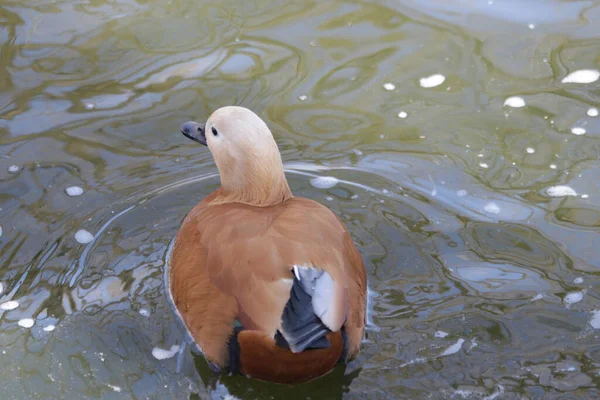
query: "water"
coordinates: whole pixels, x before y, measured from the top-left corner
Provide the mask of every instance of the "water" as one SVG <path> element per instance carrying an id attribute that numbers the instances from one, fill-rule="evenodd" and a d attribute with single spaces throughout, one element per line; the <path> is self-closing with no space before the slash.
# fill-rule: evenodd
<path id="1" fill-rule="evenodd" d="M 530 0 L 525 8 L 518 0 L 416 1 L 223 1 L 0 1 L 0 180 L 0 283 L 0 373 L 3 399 L 163 399 L 167 398 L 314 399 L 587 399 L 600 398 L 599 294 L 600 226 L 600 120 L 592 110 L 600 108 L 600 83 L 589 78 L 600 68 L 600 1 Z M 361 355 L 351 365 L 300 387 L 280 387 L 237 377 L 214 377 L 201 356 L 183 342 L 184 333 L 166 302 L 163 284 L 165 254 L 185 213 L 219 184 L 209 151 L 184 138 L 177 130 L 182 120 L 204 120 L 213 109 L 232 104 L 250 107 L 269 123 L 280 147 L 294 194 L 310 197 L 331 207 L 347 224 L 366 261 L 370 286 L 368 328 Z M 519 98 L 519 107 L 504 106 L 508 98 Z M 66 193 L 72 187 L 85 188 L 77 197 Z"/>

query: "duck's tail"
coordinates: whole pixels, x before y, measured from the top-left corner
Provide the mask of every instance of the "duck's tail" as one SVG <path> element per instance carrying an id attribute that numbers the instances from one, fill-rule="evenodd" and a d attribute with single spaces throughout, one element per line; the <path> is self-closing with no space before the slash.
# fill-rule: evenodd
<path id="1" fill-rule="evenodd" d="M 228 370 L 232 373 L 238 373 L 257 379 L 276 383 L 289 384 L 296 384 L 305 382 L 323 375 L 332 370 L 339 361 L 343 358 L 345 345 L 345 336 L 343 331 L 329 332 L 324 336 L 329 343 L 328 347 L 305 350 L 295 354 L 287 348 L 278 345 L 275 339 L 260 331 L 246 330 L 237 328 L 229 341 L 229 361 Z"/>

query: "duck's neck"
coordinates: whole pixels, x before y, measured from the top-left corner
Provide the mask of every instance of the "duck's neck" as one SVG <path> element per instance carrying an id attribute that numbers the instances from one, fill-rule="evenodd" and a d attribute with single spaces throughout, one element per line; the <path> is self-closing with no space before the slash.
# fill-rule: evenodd
<path id="1" fill-rule="evenodd" d="M 220 170 L 221 182 L 221 187 L 220 196 L 211 203 L 240 203 L 262 207 L 273 206 L 281 203 L 293 197 L 287 181 L 281 161 L 271 163 L 267 163 L 263 161 L 252 165 L 247 165 L 243 170 L 239 171 L 233 176 L 227 173 L 223 174 Z"/>

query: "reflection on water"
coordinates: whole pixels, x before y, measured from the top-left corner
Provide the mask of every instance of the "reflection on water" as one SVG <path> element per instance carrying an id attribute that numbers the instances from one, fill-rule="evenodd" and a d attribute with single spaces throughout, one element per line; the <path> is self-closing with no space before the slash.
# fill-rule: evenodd
<path id="1" fill-rule="evenodd" d="M 598 271 L 600 256 L 599 85 L 600 1 L 531 0 L 524 4 L 511 0 L 424 1 L 331 2 L 235 1 L 214 2 L 125 0 L 120 2 L 0 1 L 0 180 L 0 349 L 3 398 L 109 398 L 113 399 L 214 398 L 408 398 L 456 399 L 597 398 L 600 372 Z M 370 284 L 368 329 L 359 359 L 299 388 L 275 386 L 238 377 L 215 377 L 186 338 L 165 297 L 163 277 L 166 252 L 185 213 L 219 184 L 210 154 L 177 133 L 180 121 L 205 118 L 212 110 L 231 103 L 252 108 L 270 124 L 280 146 L 294 193 L 326 203 L 346 222 L 366 261 Z"/>

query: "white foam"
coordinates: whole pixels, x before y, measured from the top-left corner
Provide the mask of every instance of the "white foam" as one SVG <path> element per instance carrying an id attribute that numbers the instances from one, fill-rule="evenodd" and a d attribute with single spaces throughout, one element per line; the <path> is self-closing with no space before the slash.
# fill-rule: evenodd
<path id="1" fill-rule="evenodd" d="M 567 294 L 563 300 L 564 302 L 567 306 L 573 304 L 577 303 L 583 300 L 584 294 L 583 290 L 580 292 L 572 292 Z"/>
<path id="2" fill-rule="evenodd" d="M 34 324 L 35 321 L 33 319 L 29 318 L 25 318 L 18 321 L 18 325 L 25 328 L 31 328 Z"/>
<path id="3" fill-rule="evenodd" d="M 143 308 L 139 310 L 139 314 L 145 317 L 149 317 L 150 315 L 150 311 L 146 309 L 143 309 Z"/>
<path id="4" fill-rule="evenodd" d="M 532 30 L 535 29 L 536 25 L 535 27 L 535 24 L 531 23 L 529 25 L 528 23 L 528 28 Z"/>
<path id="5" fill-rule="evenodd" d="M 586 133 L 586 129 L 582 127 L 574 127 L 571 129 L 571 133 L 575 135 L 583 135 Z"/>
<path id="6" fill-rule="evenodd" d="M 432 88 L 441 85 L 445 80 L 446 79 L 444 75 L 439 74 L 435 74 L 430 76 L 421 78 L 419 82 L 420 82 L 420 86 L 424 88 Z"/>
<path id="7" fill-rule="evenodd" d="M 44 327 L 43 326 L 43 331 L 47 332 L 51 332 L 54 331 L 55 327 L 56 326 L 51 324 L 49 325 L 48 325 Z"/>
<path id="8" fill-rule="evenodd" d="M 17 173 L 19 170 L 20 169 L 19 166 L 15 165 L 12 165 L 8 167 L 8 172 L 11 173 Z"/>
<path id="9" fill-rule="evenodd" d="M 329 196 L 325 196 L 325 200 L 329 201 L 333 201 L 334 200 L 333 197 Z"/>
<path id="10" fill-rule="evenodd" d="M 590 321 L 590 325 L 595 329 L 600 329 L 600 310 L 594 310 L 594 312 Z"/>
<path id="11" fill-rule="evenodd" d="M 96 106 L 92 103 L 85 103 L 84 107 L 85 107 L 86 110 L 93 110 L 95 107 Z"/>
<path id="12" fill-rule="evenodd" d="M 328 176 L 319 176 L 321 177 L 317 177 L 310 180 L 310 184 L 314 187 L 320 189 L 328 189 L 333 187 L 337 185 L 338 181 L 339 182 L 337 178 Z"/>
<path id="13" fill-rule="evenodd" d="M 531 147 L 528 147 L 526 150 L 527 153 L 529 154 L 533 154 L 535 153 L 535 149 Z"/>
<path id="14" fill-rule="evenodd" d="M 575 284 L 581 284 L 585 281 L 584 280 L 582 277 L 578 277 L 573 280 L 574 285 Z"/>
<path id="15" fill-rule="evenodd" d="M 398 113 L 398 117 L 402 119 L 406 118 L 409 115 L 404 111 L 402 111 Z"/>
<path id="16" fill-rule="evenodd" d="M 550 164 L 549 168 L 550 167 L 552 169 L 557 169 L 557 168 L 556 164 Z"/>
<path id="17" fill-rule="evenodd" d="M 4 290 L 4 284 L 0 282 L 0 295 Z"/>
<path id="18" fill-rule="evenodd" d="M 571 73 L 564 78 L 563 77 L 562 83 L 581 83 L 583 84 L 588 83 L 592 83 L 596 81 L 600 78 L 600 73 L 598 70 L 586 69 L 578 70 Z"/>
<path id="19" fill-rule="evenodd" d="M 586 199 L 590 196 L 587 194 L 583 194 L 582 193 L 581 198 Z"/>
<path id="20" fill-rule="evenodd" d="M 383 86 L 385 90 L 391 91 L 395 89 L 395 85 L 392 83 L 385 83 Z"/>
<path id="21" fill-rule="evenodd" d="M 463 344 L 465 341 L 464 339 L 460 338 L 456 343 L 450 346 L 441 353 L 440 356 L 446 356 L 451 355 L 457 353 L 461 349 Z"/>
<path id="22" fill-rule="evenodd" d="M 77 231 L 75 235 L 75 238 L 77 242 L 81 244 L 85 244 L 90 243 L 93 239 L 94 241 L 94 236 L 89 232 L 85 230 L 81 229 L 82 230 Z"/>
<path id="23" fill-rule="evenodd" d="M 305 95 L 301 95 L 297 98 L 301 101 L 303 101 L 307 100 L 307 96 Z"/>
<path id="24" fill-rule="evenodd" d="M 467 190 L 461 189 L 462 190 L 458 190 L 456 193 L 458 197 L 463 197 L 467 196 L 468 193 Z"/>
<path id="25" fill-rule="evenodd" d="M 0 237 L 1 237 L 3 233 L 3 229 L 0 225 Z"/>
<path id="26" fill-rule="evenodd" d="M 565 185 L 559 185 L 557 186 L 553 186 L 546 189 L 546 192 L 548 196 L 553 197 L 576 196 L 577 195 L 576 191 L 570 187 Z"/>
<path id="27" fill-rule="evenodd" d="M 587 115 L 591 117 L 597 117 L 599 114 L 599 110 L 596 108 L 591 108 L 587 110 Z"/>
<path id="28" fill-rule="evenodd" d="M 170 349 L 169 350 L 156 347 L 152 349 L 152 354 L 156 359 L 161 360 L 171 358 L 176 355 L 180 348 L 180 346 L 178 345 L 172 345 Z"/>
<path id="29" fill-rule="evenodd" d="M 437 338 L 444 338 L 448 336 L 449 334 L 447 332 L 441 331 L 436 331 L 434 335 Z"/>
<path id="30" fill-rule="evenodd" d="M 353 152 L 357 155 L 359 156 L 363 154 L 363 152 L 362 151 L 357 149 L 353 149 Z"/>
<path id="31" fill-rule="evenodd" d="M 116 392 L 121 392 L 122 389 L 120 387 L 108 384 L 106 385 L 111 389 Z"/>
<path id="32" fill-rule="evenodd" d="M 79 195 L 83 194 L 83 188 L 82 188 L 78 186 L 72 186 L 65 189 L 65 190 L 68 196 L 74 197 L 75 196 L 81 196 Z"/>
<path id="33" fill-rule="evenodd" d="M 489 165 L 486 163 L 479 163 L 479 165 L 480 167 L 485 169 L 489 168 Z"/>
<path id="34" fill-rule="evenodd" d="M 543 299 L 544 297 L 545 296 L 541 293 L 539 293 L 535 295 L 530 301 L 532 302 Z"/>
<path id="35" fill-rule="evenodd" d="M 13 310 L 19 307 L 19 302 L 17 301 L 12 300 L 10 301 L 5 302 L 1 304 L 0 305 L 0 309 L 8 311 Z"/>
<path id="36" fill-rule="evenodd" d="M 525 106 L 526 105 L 525 100 L 521 97 L 517 96 L 514 96 L 507 98 L 504 103 L 505 106 L 507 106 L 515 108 L 520 108 Z"/>
<path id="37" fill-rule="evenodd" d="M 484 211 L 491 214 L 496 214 L 496 215 L 500 213 L 500 208 L 496 203 L 492 202 L 488 203 L 484 206 Z"/>

